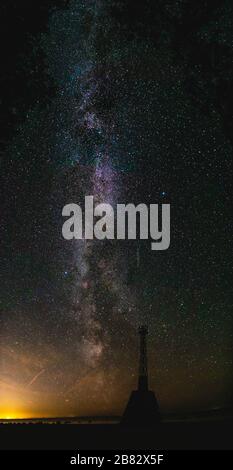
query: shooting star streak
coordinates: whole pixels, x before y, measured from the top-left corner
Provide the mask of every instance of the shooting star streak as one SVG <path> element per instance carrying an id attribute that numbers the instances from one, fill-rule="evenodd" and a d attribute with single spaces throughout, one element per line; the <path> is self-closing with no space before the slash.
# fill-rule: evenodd
<path id="1" fill-rule="evenodd" d="M 26 386 L 26 388 L 30 387 L 33 383 L 35 383 L 36 380 L 44 373 L 46 369 L 43 369 L 37 373 Z"/>

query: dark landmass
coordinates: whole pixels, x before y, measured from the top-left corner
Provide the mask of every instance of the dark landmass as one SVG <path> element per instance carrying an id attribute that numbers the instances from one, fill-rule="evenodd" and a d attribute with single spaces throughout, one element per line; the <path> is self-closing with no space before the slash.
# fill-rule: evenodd
<path id="1" fill-rule="evenodd" d="M 0 420 L 0 448 L 6 450 L 10 449 L 14 450 L 23 449 L 43 450 L 102 449 L 152 449 L 156 450 L 177 449 L 233 449 L 233 422 L 231 409 L 220 410 L 202 411 L 194 415 L 188 414 L 179 417 L 173 414 L 164 417 L 163 422 L 152 428 L 128 428 L 119 424 L 120 418 L 116 416 L 46 418 L 42 419 Z M 51 424 L 62 424 L 62 426 L 51 426 Z"/>
<path id="2" fill-rule="evenodd" d="M 117 450 L 128 449 L 152 449 L 157 450 L 178 449 L 182 450 L 187 449 L 233 449 L 232 440 L 233 423 L 229 420 L 222 420 L 222 421 L 194 423 L 180 423 L 176 422 L 172 423 L 163 423 L 152 429 L 126 428 L 119 425 L 108 424 L 102 425 L 76 425 L 72 426 L 65 424 L 63 426 L 27 425 L 14 425 L 10 426 L 0 425 L 0 446 L 2 450 L 70 450 L 119 449 Z"/>

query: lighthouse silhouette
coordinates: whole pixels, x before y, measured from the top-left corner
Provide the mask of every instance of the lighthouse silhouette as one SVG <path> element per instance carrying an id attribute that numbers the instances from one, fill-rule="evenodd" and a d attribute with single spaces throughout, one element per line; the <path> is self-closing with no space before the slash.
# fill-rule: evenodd
<path id="1" fill-rule="evenodd" d="M 151 427 L 157 425 L 160 421 L 160 414 L 157 400 L 153 391 L 149 390 L 148 385 L 147 349 L 147 342 L 148 328 L 144 325 L 140 326 L 138 331 L 140 339 L 140 350 L 139 365 L 138 388 L 137 390 L 132 391 L 127 405 L 122 417 L 121 424 L 130 427 Z"/>

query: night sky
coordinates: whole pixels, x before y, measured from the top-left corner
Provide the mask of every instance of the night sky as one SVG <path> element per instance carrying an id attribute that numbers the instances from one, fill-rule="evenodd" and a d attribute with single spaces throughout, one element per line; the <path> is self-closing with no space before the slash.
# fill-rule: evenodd
<path id="1" fill-rule="evenodd" d="M 231 1 L 204 0 L 193 2 L 189 0 L 82 0 L 33 2 L 8 0 L 1 2 L 1 118 L 1 158 L 0 279 L 0 418 L 11 417 L 85 415 L 116 415 L 122 412 L 131 390 L 137 383 L 138 357 L 138 324 L 148 323 L 150 333 L 148 338 L 150 386 L 155 392 L 163 412 L 196 411 L 228 407 L 232 402 L 232 194 L 233 98 L 233 6 Z M 67 241 L 62 238 L 62 207 L 69 202 L 83 204 L 85 195 L 94 195 L 99 202 L 122 203 L 171 203 L 171 245 L 167 251 L 151 251 L 151 241 Z"/>

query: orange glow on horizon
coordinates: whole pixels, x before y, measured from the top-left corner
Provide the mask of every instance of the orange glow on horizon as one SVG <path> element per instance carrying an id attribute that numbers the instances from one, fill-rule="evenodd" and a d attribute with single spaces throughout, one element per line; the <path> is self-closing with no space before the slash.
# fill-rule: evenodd
<path id="1" fill-rule="evenodd" d="M 35 419 L 51 417 L 51 418 L 54 416 L 48 415 L 47 417 L 47 414 L 27 413 L 19 411 L 12 411 L 8 410 L 6 411 L 0 411 L 0 420 L 11 420 L 30 419 Z"/>
<path id="2" fill-rule="evenodd" d="M 5 412 L 0 412 L 0 419 L 3 420 L 3 419 L 5 420 L 22 419 L 26 418 L 26 417 L 23 413 L 19 412 L 11 411 L 9 410 Z"/>

